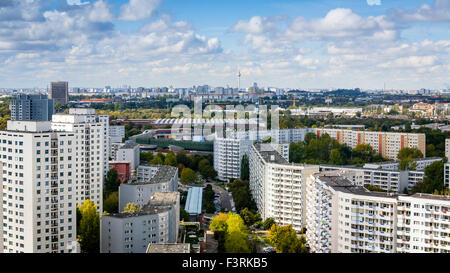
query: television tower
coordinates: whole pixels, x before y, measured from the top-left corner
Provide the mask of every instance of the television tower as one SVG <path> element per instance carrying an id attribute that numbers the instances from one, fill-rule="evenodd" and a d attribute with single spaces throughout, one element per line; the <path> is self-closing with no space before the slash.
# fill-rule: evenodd
<path id="1" fill-rule="evenodd" d="M 241 73 L 239 69 L 238 73 L 237 77 L 238 75 L 238 91 L 240 91 L 240 80 L 242 75 L 241 74 Z"/>

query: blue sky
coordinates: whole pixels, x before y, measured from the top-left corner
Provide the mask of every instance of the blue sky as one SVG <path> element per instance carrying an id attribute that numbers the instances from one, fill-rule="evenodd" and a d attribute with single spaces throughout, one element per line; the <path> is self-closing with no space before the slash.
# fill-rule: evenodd
<path id="1" fill-rule="evenodd" d="M 430 88 L 437 89 L 450 87 L 450 0 L 277 0 L 229 0 L 225 1 L 207 0 L 5 0 L 0 2 L 0 87 L 43 87 L 53 80 L 68 80 L 71 86 L 92 87 L 132 85 L 150 87 L 172 85 L 178 87 L 206 84 L 217 86 L 237 86 L 236 74 L 239 68 L 243 74 L 242 85 L 249 86 L 255 81 L 261 86 L 271 86 L 297 88 L 382 88 L 385 81 L 388 88 L 409 89 Z"/>

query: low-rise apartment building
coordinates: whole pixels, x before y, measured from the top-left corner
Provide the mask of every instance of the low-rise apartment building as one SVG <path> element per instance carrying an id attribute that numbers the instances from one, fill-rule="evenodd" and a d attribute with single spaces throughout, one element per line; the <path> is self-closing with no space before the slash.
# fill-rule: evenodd
<path id="1" fill-rule="evenodd" d="M 154 192 L 174 192 L 178 190 L 178 168 L 164 165 L 150 165 L 146 166 L 138 166 L 138 174 L 137 181 L 133 181 L 125 184 L 121 184 L 119 188 L 119 211 L 122 211 L 128 203 L 134 203 L 141 207 L 148 203 L 151 196 Z"/>
<path id="2" fill-rule="evenodd" d="M 103 215 L 101 219 L 100 236 L 101 253 L 146 253 L 149 244 L 155 244 L 176 243 L 178 238 L 180 201 L 180 194 L 177 192 L 154 192 L 147 204 L 141 208 L 140 212 L 126 213 L 122 213 L 107 215 Z"/>

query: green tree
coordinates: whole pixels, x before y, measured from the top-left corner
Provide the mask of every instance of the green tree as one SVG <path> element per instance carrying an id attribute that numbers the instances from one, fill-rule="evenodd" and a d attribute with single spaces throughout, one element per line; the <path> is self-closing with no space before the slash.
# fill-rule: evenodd
<path id="1" fill-rule="evenodd" d="M 150 164 L 157 165 L 163 165 L 164 163 L 164 161 L 160 158 L 162 157 L 157 157 L 157 156 L 153 158 L 150 162 Z"/>
<path id="2" fill-rule="evenodd" d="M 198 176 L 192 169 L 188 168 L 184 168 L 181 174 L 180 181 L 183 184 L 195 184 L 199 183 L 199 178 Z"/>
<path id="3" fill-rule="evenodd" d="M 137 204 L 133 203 L 128 203 L 125 207 L 123 211 L 125 213 L 131 213 L 140 212 L 140 208 Z"/>
<path id="4" fill-rule="evenodd" d="M 115 192 L 110 193 L 104 201 L 103 206 L 103 210 L 109 213 L 118 213 L 118 204 L 119 202 L 118 193 L 117 191 Z"/>
<path id="5" fill-rule="evenodd" d="M 436 191 L 440 192 L 445 189 L 444 178 L 444 163 L 441 161 L 436 161 L 431 164 L 425 168 L 425 174 L 423 182 L 420 182 L 413 186 L 412 193 L 427 193 L 431 194 Z"/>
<path id="6" fill-rule="evenodd" d="M 397 156 L 399 160 L 408 159 L 413 159 L 422 158 L 424 157 L 422 152 L 418 149 L 417 148 L 413 148 L 405 147 L 400 150 Z"/>
<path id="7" fill-rule="evenodd" d="M 247 154 L 244 154 L 241 161 L 241 166 L 240 179 L 243 180 L 249 180 L 249 162 Z"/>
<path id="8" fill-rule="evenodd" d="M 250 248 L 248 242 L 248 232 L 243 220 L 238 214 L 234 214 L 230 212 L 228 213 L 226 221 L 227 229 L 225 240 L 225 249 L 227 253 L 250 253 Z"/>
<path id="9" fill-rule="evenodd" d="M 105 179 L 105 196 L 109 196 L 112 192 L 118 191 L 118 189 L 121 183 L 119 178 L 117 170 L 113 168 L 111 168 L 107 173 L 107 175 Z"/>
<path id="10" fill-rule="evenodd" d="M 269 217 L 270 218 L 266 218 L 263 223 L 263 226 L 264 230 L 269 230 L 274 224 L 275 226 L 275 222 L 274 219 Z"/>
<path id="11" fill-rule="evenodd" d="M 227 221 L 228 215 L 224 213 L 219 213 L 218 215 L 214 216 L 211 220 L 209 227 L 210 230 L 214 232 L 226 232 L 227 230 Z"/>
<path id="12" fill-rule="evenodd" d="M 273 225 L 270 229 L 268 235 L 268 239 L 275 247 L 279 253 L 307 253 L 305 243 L 306 243 L 304 239 L 299 239 L 296 234 L 295 230 L 292 227 L 292 225 L 285 226 L 281 226 Z"/>
<path id="13" fill-rule="evenodd" d="M 177 166 L 177 162 L 175 154 L 171 151 L 166 155 L 164 162 L 164 165 L 172 166 L 176 167 Z"/>
<path id="14" fill-rule="evenodd" d="M 247 208 L 245 208 L 241 210 L 239 214 L 242 218 L 243 219 L 245 224 L 250 227 L 251 226 L 257 222 L 261 220 L 261 218 L 259 214 L 252 211 Z"/>
<path id="15" fill-rule="evenodd" d="M 100 241 L 100 217 L 97 211 L 97 206 L 88 199 L 86 199 L 79 209 L 81 216 L 80 223 L 78 231 L 78 239 L 80 243 L 82 253 L 99 253 Z"/>
<path id="16" fill-rule="evenodd" d="M 186 210 L 182 207 L 180 207 L 180 220 L 183 220 L 185 222 L 189 222 L 190 220 L 190 216 L 188 212 L 186 212 Z"/>
<path id="17" fill-rule="evenodd" d="M 341 155 L 339 151 L 339 149 L 333 149 L 330 154 L 330 164 L 335 165 L 342 165 L 343 163 L 343 159 L 342 161 Z"/>

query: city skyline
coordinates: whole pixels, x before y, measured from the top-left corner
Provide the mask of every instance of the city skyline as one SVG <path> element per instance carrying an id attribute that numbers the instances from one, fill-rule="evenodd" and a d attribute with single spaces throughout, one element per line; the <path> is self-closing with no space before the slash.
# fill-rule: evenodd
<path id="1" fill-rule="evenodd" d="M 191 86 L 205 83 L 215 86 L 238 87 L 238 70 L 242 74 L 241 87 L 251 86 L 254 81 L 264 87 L 273 86 L 284 88 L 346 88 L 383 89 L 385 83 L 387 89 L 441 89 L 450 88 L 448 77 L 450 70 L 450 41 L 447 30 L 450 24 L 450 0 L 414 0 L 405 5 L 404 1 L 363 0 L 343 1 L 270 1 L 200 1 L 158 0 L 82 1 L 78 0 L 20 1 L 11 0 L 0 3 L 0 25 L 3 30 L 0 34 L 0 77 L 3 87 L 16 88 L 44 87 L 54 80 L 68 80 L 71 86 L 121 86 L 125 84 L 133 86 Z"/>

